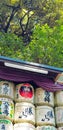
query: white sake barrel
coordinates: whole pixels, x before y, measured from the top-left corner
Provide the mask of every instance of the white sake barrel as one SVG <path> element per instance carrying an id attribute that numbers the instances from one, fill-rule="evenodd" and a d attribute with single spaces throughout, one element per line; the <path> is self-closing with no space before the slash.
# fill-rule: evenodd
<path id="1" fill-rule="evenodd" d="M 15 97 L 15 101 L 18 102 L 23 102 L 21 101 L 26 102 L 34 103 L 34 89 L 32 85 L 28 83 L 22 83 L 24 84 L 19 84 L 16 86 Z"/>
<path id="2" fill-rule="evenodd" d="M 46 105 L 54 107 L 54 93 L 52 92 L 47 91 L 41 88 L 36 88 L 35 93 L 35 104 L 38 105 Z"/>
<path id="3" fill-rule="evenodd" d="M 35 130 L 35 128 L 32 124 L 28 123 L 17 123 L 15 124 L 14 125 L 14 130 Z"/>
<path id="4" fill-rule="evenodd" d="M 35 106 L 33 104 L 25 102 L 21 102 L 23 103 L 16 103 L 15 106 L 15 114 L 14 121 L 19 123 L 20 122 L 25 122 L 32 123 L 34 126 L 35 122 Z"/>
<path id="5" fill-rule="evenodd" d="M 63 126 L 63 106 L 60 106 L 55 108 L 55 112 L 56 124 L 58 127 L 61 126 Z"/>
<path id="6" fill-rule="evenodd" d="M 9 120 L 4 119 L 0 119 L 0 130 L 13 130 L 13 125 L 11 121 Z"/>
<path id="7" fill-rule="evenodd" d="M 49 126 L 38 126 L 37 125 L 36 130 L 55 130 L 57 129 L 53 126 L 47 125 Z"/>
<path id="8" fill-rule="evenodd" d="M 14 83 L 13 82 L 5 81 L 0 81 L 0 97 L 5 97 L 9 98 L 14 99 Z"/>
<path id="9" fill-rule="evenodd" d="M 0 118 L 5 118 L 11 120 L 13 120 L 14 114 L 14 104 L 12 100 L 7 98 L 0 98 Z"/>
<path id="10" fill-rule="evenodd" d="M 63 125 L 62 127 L 58 127 L 57 130 L 63 130 Z"/>
<path id="11" fill-rule="evenodd" d="M 51 125 L 55 126 L 55 122 L 54 111 L 52 107 L 48 106 L 37 106 L 36 109 L 36 126 L 41 125 Z"/>
<path id="12" fill-rule="evenodd" d="M 55 106 L 63 106 L 63 99 L 62 101 L 63 97 L 63 90 L 61 91 L 59 91 L 55 92 Z"/>

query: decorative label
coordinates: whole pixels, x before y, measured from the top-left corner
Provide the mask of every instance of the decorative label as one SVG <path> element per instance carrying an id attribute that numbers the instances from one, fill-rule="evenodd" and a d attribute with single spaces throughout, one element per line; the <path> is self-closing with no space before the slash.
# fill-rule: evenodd
<path id="1" fill-rule="evenodd" d="M 2 88 L 3 86 L 3 94 L 7 95 L 10 94 L 9 84 L 7 83 L 3 83 Z"/>
<path id="2" fill-rule="evenodd" d="M 17 120 L 24 120 L 22 119 L 26 120 L 29 120 L 35 122 L 35 108 L 32 104 L 26 103 L 17 103 L 15 107 L 15 120 L 19 121 Z"/>
<path id="3" fill-rule="evenodd" d="M 44 101 L 49 103 L 50 101 L 50 92 L 46 91 L 44 92 L 45 98 L 44 96 Z"/>
<path id="4" fill-rule="evenodd" d="M 27 84 L 23 84 L 20 88 L 19 92 L 22 97 L 28 98 L 32 98 L 33 94 L 33 91 L 31 86 L 29 85 L 31 84 L 25 83 Z"/>
<path id="5" fill-rule="evenodd" d="M 54 124 L 55 125 L 54 112 L 52 107 L 44 106 L 38 106 L 36 109 L 36 123 L 40 123 L 43 124 L 45 123 L 48 124 L 46 123 L 50 124 Z"/>
<path id="6" fill-rule="evenodd" d="M 9 96 L 10 98 L 14 98 L 14 84 L 10 82 L 6 81 L 1 81 L 0 84 L 0 95 Z"/>
<path id="7" fill-rule="evenodd" d="M 12 118 L 14 117 L 14 106 L 13 102 L 9 99 L 4 98 L 0 98 L 0 115 L 3 116 L 4 116 L 4 115 L 9 117 Z"/>
<path id="8" fill-rule="evenodd" d="M 0 118 L 0 130 L 13 130 L 13 127 L 12 122 L 11 122 L 7 120 L 1 120 Z"/>
<path id="9" fill-rule="evenodd" d="M 36 88 L 35 97 L 35 104 L 44 104 L 42 105 L 46 104 L 50 106 L 54 106 L 54 96 L 53 92 L 51 92 L 44 90 L 41 88 Z"/>
<path id="10" fill-rule="evenodd" d="M 34 103 L 34 90 L 33 86 L 28 83 L 22 83 L 24 84 L 19 84 L 16 86 L 15 97 L 15 101 L 19 102 L 19 101 L 23 102 L 22 101 L 33 103 Z"/>

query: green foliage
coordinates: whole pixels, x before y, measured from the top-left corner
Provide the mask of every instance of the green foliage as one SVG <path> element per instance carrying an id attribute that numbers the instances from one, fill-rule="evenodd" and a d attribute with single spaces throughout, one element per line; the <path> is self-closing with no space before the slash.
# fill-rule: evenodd
<path id="1" fill-rule="evenodd" d="M 44 64 L 48 64 L 53 66 L 54 64 L 54 66 L 63 67 L 63 25 L 59 25 L 53 28 L 53 29 L 51 28 L 46 24 L 42 26 L 38 25 L 36 25 L 32 36 L 32 40 L 27 48 L 25 48 L 25 52 L 27 52 L 27 56 L 28 55 L 26 59 L 28 59 L 30 61 L 36 62 Z"/>
<path id="2" fill-rule="evenodd" d="M 5 1 L 0 0 L 0 31 L 1 29 L 0 36 L 0 55 L 12 57 L 30 61 L 36 62 L 44 64 L 48 64 L 54 66 L 52 65 L 59 67 L 63 67 L 63 28 L 63 0 L 24 0 L 3 0 Z M 5 32 L 5 28 L 7 28 L 7 33 L 3 33 Z M 28 41 L 32 40 L 31 41 L 31 42 Z M 30 38 L 31 35 L 31 40 Z M 25 44 L 26 46 L 23 45 Z"/>
<path id="3" fill-rule="evenodd" d="M 58 26 L 56 26 L 53 28 L 51 28 L 46 24 L 42 26 L 41 26 L 38 24 L 34 27 L 33 34 L 31 38 L 32 39 L 29 45 L 25 46 L 24 45 L 23 41 L 14 34 L 6 33 L 0 33 L 0 55 L 7 56 L 11 57 L 25 60 L 39 63 L 46 64 L 59 67 L 63 67 L 63 26 L 62 24 L 58 24 Z"/>
<path id="4" fill-rule="evenodd" d="M 0 31 L 0 55 L 12 57 L 17 58 L 15 57 L 22 58 L 23 56 L 23 46 L 24 48 L 23 43 L 22 39 L 18 38 L 15 34 L 5 33 L 1 33 Z"/>

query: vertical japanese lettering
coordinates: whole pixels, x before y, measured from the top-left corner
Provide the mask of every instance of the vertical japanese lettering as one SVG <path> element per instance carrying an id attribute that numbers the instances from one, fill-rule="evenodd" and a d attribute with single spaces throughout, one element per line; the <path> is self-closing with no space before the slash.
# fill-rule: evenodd
<path id="1" fill-rule="evenodd" d="M 43 116 L 45 117 L 40 120 L 43 121 L 47 120 L 48 122 L 52 117 L 53 119 L 53 114 L 52 110 L 50 111 L 49 111 Z"/>
<path id="2" fill-rule="evenodd" d="M 9 114 L 9 103 L 8 102 L 4 102 L 4 107 L 3 112 L 6 116 L 7 115 Z"/>
<path id="3" fill-rule="evenodd" d="M 5 130 L 5 125 L 3 124 L 2 123 L 1 130 Z"/>
<path id="4" fill-rule="evenodd" d="M 4 94 L 8 94 L 8 90 L 9 84 L 8 83 L 4 83 L 3 86 L 3 90 Z"/>
<path id="5" fill-rule="evenodd" d="M 28 107 L 24 109 L 24 112 L 23 110 L 20 117 L 19 115 L 19 118 L 26 117 L 30 116 L 28 115 L 33 115 L 32 108 L 33 107 L 29 107 L 28 109 Z"/>
<path id="6" fill-rule="evenodd" d="M 48 117 L 53 118 L 53 115 L 52 110 L 50 111 L 48 111 L 47 114 Z"/>
<path id="7" fill-rule="evenodd" d="M 50 100 L 50 92 L 46 91 L 45 92 L 45 96 L 44 100 L 46 103 L 46 100 L 49 104 Z"/>

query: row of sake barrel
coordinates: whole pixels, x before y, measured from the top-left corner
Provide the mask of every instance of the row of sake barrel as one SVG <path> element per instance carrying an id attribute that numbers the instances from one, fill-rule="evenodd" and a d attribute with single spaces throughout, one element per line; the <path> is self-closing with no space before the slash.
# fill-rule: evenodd
<path id="1" fill-rule="evenodd" d="M 32 103 L 36 105 L 48 105 L 54 107 L 54 105 L 56 106 L 63 105 L 63 100 L 62 99 L 63 95 L 63 91 L 61 91 L 55 92 L 55 96 L 54 98 L 54 93 L 46 91 L 47 90 L 43 90 L 40 86 L 40 88 L 36 88 L 34 92 L 34 88 L 31 84 L 27 83 L 24 83 L 15 85 L 13 82 L 5 81 L 0 81 L 0 97 L 4 97 L 11 98 L 11 99 L 16 101 L 17 102 L 22 102 L 23 101 Z M 55 104 L 54 103 L 55 101 Z"/>
<path id="2" fill-rule="evenodd" d="M 45 124 L 50 125 L 54 125 L 55 127 L 55 120 L 56 118 L 56 122 L 57 126 L 62 126 L 63 124 L 63 106 L 61 106 L 55 107 L 55 109 L 52 108 L 54 107 L 49 106 L 36 106 L 36 108 L 33 104 L 25 102 L 17 103 L 15 103 L 15 112 L 14 109 L 14 104 L 12 100 L 7 98 L 1 98 L 0 96 L 0 118 L 5 118 L 18 123 L 19 122 L 28 122 L 34 125 L 35 123 L 38 127 L 38 125 L 47 125 Z M 54 114 L 54 110 L 55 110 L 55 117 Z"/>
<path id="3" fill-rule="evenodd" d="M 35 128 L 36 127 L 29 123 L 21 123 L 11 124 L 13 123 L 9 120 L 4 119 L 0 119 L 0 130 L 21 130 L 19 129 L 26 130 L 55 130 L 57 129 L 53 126 L 47 125 L 49 126 L 39 126 Z M 60 127 L 59 130 L 62 130 L 60 128 L 62 127 Z"/>
<path id="4" fill-rule="evenodd" d="M 55 126 L 55 120 L 54 111 L 52 107 L 48 106 L 39 106 L 35 107 L 34 105 L 30 103 L 23 102 L 21 103 L 16 103 L 15 106 L 15 115 L 14 122 L 16 123 L 23 122 L 27 122 L 37 126 L 40 125 L 51 125 Z"/>
<path id="5" fill-rule="evenodd" d="M 11 118 L 12 120 L 13 116 L 13 109 L 14 105 L 12 100 L 7 97 L 9 97 L 13 99 L 14 98 L 14 94 L 15 92 L 17 96 L 16 97 L 16 101 L 21 102 L 19 101 L 29 102 L 33 103 L 34 99 L 33 101 L 34 97 L 34 88 L 29 83 L 25 83 L 17 85 L 16 89 L 15 91 L 14 83 L 13 83 L 6 81 L 0 81 L 0 98 L 1 96 L 0 101 L 1 111 L 0 113 L 4 113 L 3 114 L 4 117 L 6 111 L 6 115 Z M 54 100 L 54 96 L 52 92 L 47 92 L 49 91 L 44 90 L 41 88 L 36 88 L 35 93 L 35 104 L 40 105 L 45 105 L 54 106 Z M 57 103 L 61 98 L 63 95 L 62 96 L 63 92 L 63 91 L 59 91 L 59 93 L 58 91 L 55 97 L 55 102 L 56 100 L 55 104 L 59 105 L 58 104 L 60 103 Z M 10 109 L 11 111 L 9 112 L 9 109 L 8 111 L 9 106 L 11 109 Z M 1 98 L 4 96 L 6 98 Z M 59 94 L 59 99 L 58 97 Z M 60 104 L 62 101 L 61 99 L 61 101 Z M 9 114 L 9 113 L 10 113 L 10 117 Z M 60 111 L 60 108 L 59 109 Z"/>
<path id="6" fill-rule="evenodd" d="M 15 123 L 18 122 L 16 123 L 22 122 L 26 122 L 30 123 L 34 125 L 36 124 L 37 125 L 48 124 L 55 125 L 54 111 L 52 107 L 48 106 L 39 106 L 35 107 L 33 104 L 25 102 L 17 103 L 15 105 L 15 112 L 14 109 L 14 104 L 12 100 L 7 98 L 0 98 L 0 118 L 5 118 L 15 122 Z"/>
<path id="7" fill-rule="evenodd" d="M 26 130 L 54 130 L 58 129 L 59 130 L 63 130 L 63 127 L 60 127 L 56 128 L 53 126 L 48 125 L 42 126 L 38 126 L 35 128 L 36 127 L 29 123 L 21 123 L 11 124 L 13 123 L 9 120 L 4 119 L 0 119 L 0 130 L 21 130 L 19 129 Z"/>
<path id="8" fill-rule="evenodd" d="M 32 103 L 36 105 L 43 105 L 41 104 L 45 105 L 43 104 L 49 105 L 54 107 L 54 93 L 50 92 L 47 91 L 42 89 L 43 88 L 36 88 L 34 92 L 34 88 L 31 84 L 27 83 L 24 83 L 15 85 L 13 82 L 5 81 L 0 81 L 0 97 L 4 97 L 3 96 L 8 98 L 12 98 L 11 99 L 16 101 L 14 102 L 23 102 L 23 101 Z"/>
<path id="9" fill-rule="evenodd" d="M 34 88 L 31 84 L 27 83 L 24 83 L 16 85 L 12 82 L 6 81 L 0 81 L 0 97 L 4 97 L 11 98 L 11 99 L 17 101 L 15 102 L 20 102 L 24 101 L 27 102 L 34 103 Z"/>

